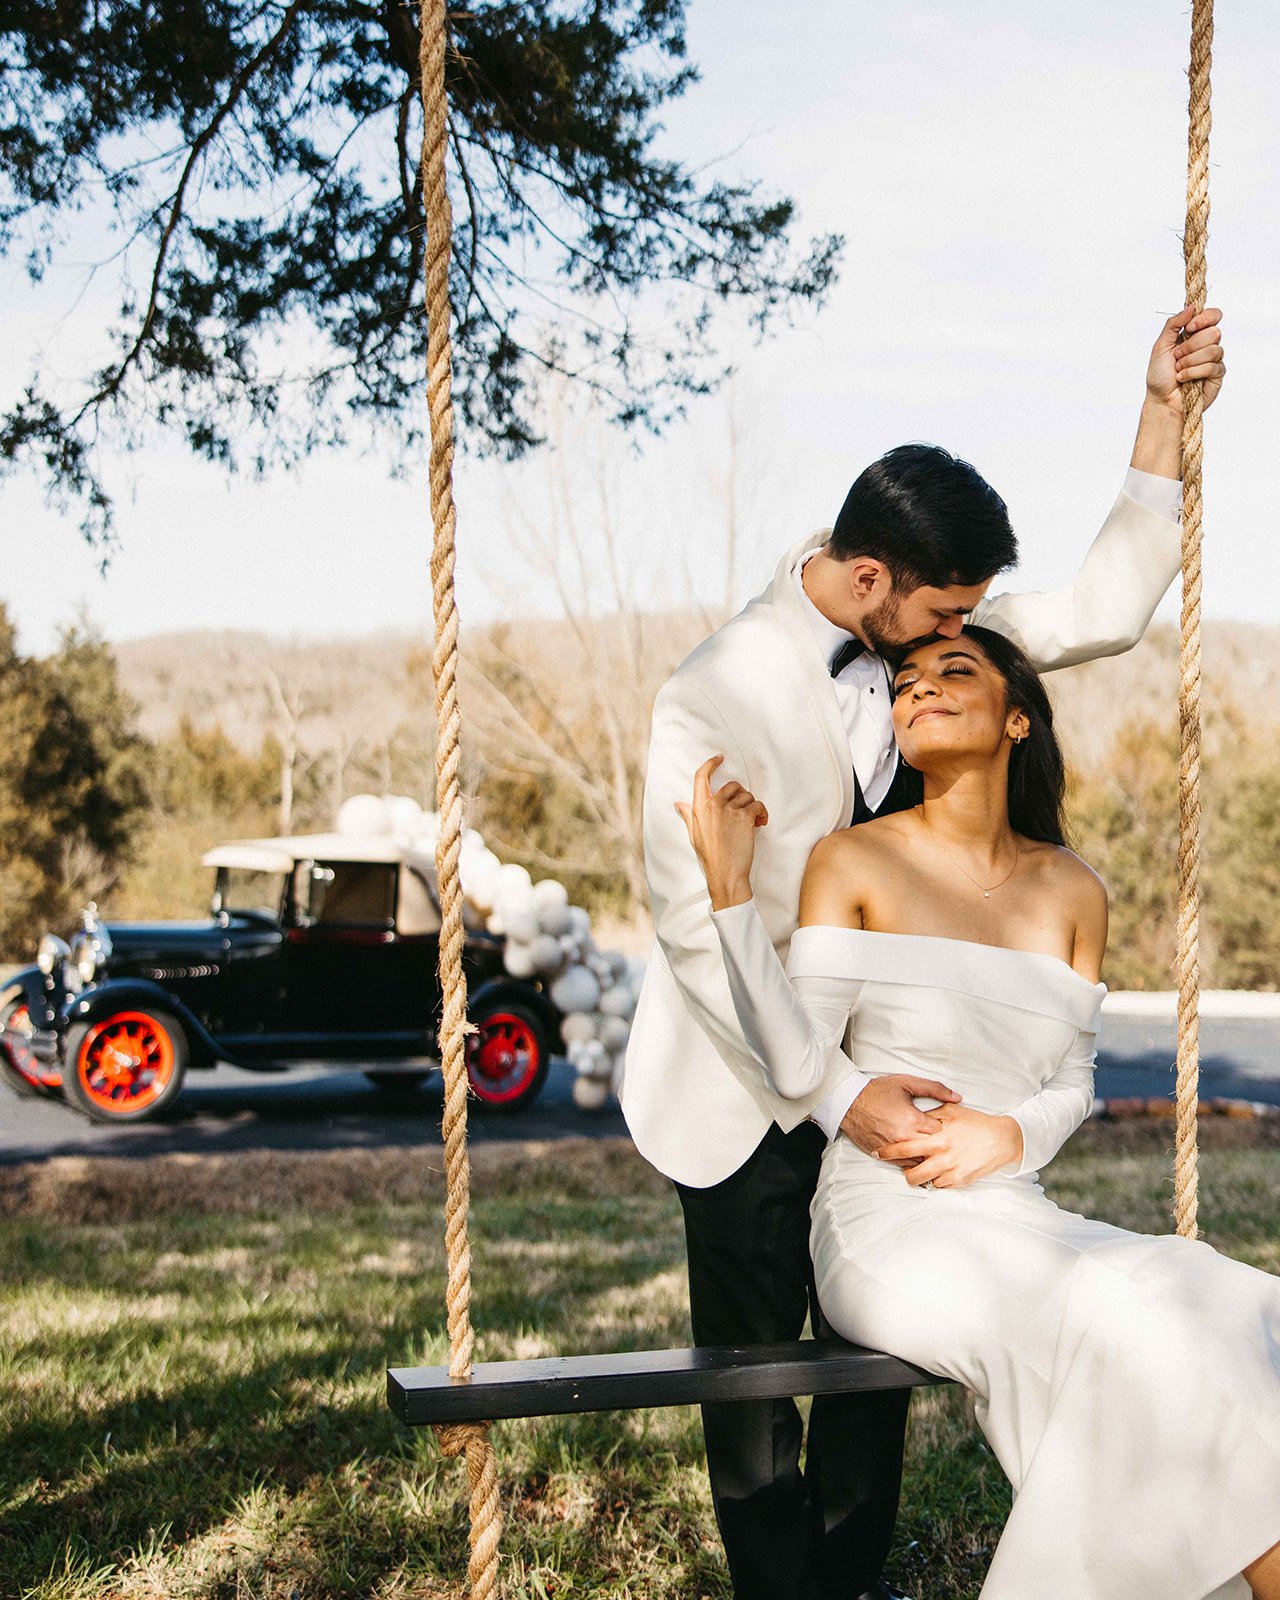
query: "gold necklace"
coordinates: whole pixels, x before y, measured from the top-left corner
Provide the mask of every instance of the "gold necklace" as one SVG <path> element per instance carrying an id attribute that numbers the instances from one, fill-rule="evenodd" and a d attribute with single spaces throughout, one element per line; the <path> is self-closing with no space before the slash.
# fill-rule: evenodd
<path id="1" fill-rule="evenodd" d="M 945 847 L 939 843 L 939 847 L 947 858 L 970 882 L 982 892 L 984 898 L 989 898 L 992 893 L 1010 880 L 1020 861 L 1020 844 L 1015 835 L 1015 857 L 1012 865 L 1003 878 L 989 887 L 985 887 L 979 880 L 975 879 Z M 921 811 L 921 820 L 924 824 L 923 808 L 918 806 L 914 809 Z"/>
<path id="2" fill-rule="evenodd" d="M 1007 883 L 1015 871 L 1020 859 L 1020 847 L 1015 838 L 1015 856 L 1012 866 L 1002 879 L 989 887 L 985 887 L 966 870 L 949 852 L 944 849 L 944 853 L 971 883 L 981 890 L 984 898 L 989 898 L 993 891 Z"/>

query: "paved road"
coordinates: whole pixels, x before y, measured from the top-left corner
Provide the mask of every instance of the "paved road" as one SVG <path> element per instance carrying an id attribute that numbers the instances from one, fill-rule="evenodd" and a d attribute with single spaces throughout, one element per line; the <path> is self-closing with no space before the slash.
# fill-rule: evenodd
<path id="1" fill-rule="evenodd" d="M 440 1090 L 438 1078 L 411 1094 L 392 1096 L 373 1088 L 359 1072 L 302 1066 L 277 1074 L 251 1073 L 225 1066 L 208 1073 L 194 1073 L 166 1120 L 117 1129 L 94 1125 L 60 1102 L 19 1098 L 0 1085 L 0 1163 L 13 1163 L 58 1154 L 92 1154 L 141 1157 L 155 1152 L 220 1153 L 243 1149 L 321 1149 L 439 1144 Z M 1280 1104 L 1280 1020 L 1208 1020 L 1202 1027 L 1203 1094 Z M 1173 1026 L 1136 1017 L 1105 1018 L 1097 1088 L 1101 1097 L 1156 1096 L 1172 1091 Z M 626 1131 L 616 1106 L 595 1115 L 580 1112 L 571 1101 L 572 1069 L 555 1061 L 540 1099 L 528 1112 L 502 1115 L 473 1112 L 470 1131 L 476 1141 L 619 1135 Z"/>

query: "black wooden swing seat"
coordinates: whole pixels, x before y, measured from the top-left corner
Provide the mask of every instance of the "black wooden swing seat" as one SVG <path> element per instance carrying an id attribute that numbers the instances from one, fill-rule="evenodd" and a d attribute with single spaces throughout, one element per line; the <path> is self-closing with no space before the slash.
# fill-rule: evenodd
<path id="1" fill-rule="evenodd" d="M 767 1345 L 628 1352 L 474 1364 L 470 1380 L 452 1380 L 444 1367 L 391 1368 L 388 1372 L 388 1403 L 393 1412 L 409 1427 L 588 1412 L 902 1388 L 950 1381 L 881 1352 L 838 1341 L 803 1341 Z"/>

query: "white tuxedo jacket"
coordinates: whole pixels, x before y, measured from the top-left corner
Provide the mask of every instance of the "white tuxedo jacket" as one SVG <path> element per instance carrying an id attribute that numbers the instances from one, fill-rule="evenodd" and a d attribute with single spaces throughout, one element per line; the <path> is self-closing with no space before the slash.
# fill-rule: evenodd
<path id="1" fill-rule="evenodd" d="M 644 803 L 646 865 L 656 935 L 627 1050 L 621 1094 L 624 1115 L 637 1148 L 658 1170 L 690 1187 L 708 1187 L 733 1173 L 759 1143 L 771 1121 L 788 1132 L 828 1095 L 851 1063 L 835 1052 L 827 1077 L 806 1100 L 785 1100 L 773 1093 L 744 1040 L 732 1002 L 705 882 L 674 801 L 690 799 L 695 769 L 713 753 L 725 753 L 716 784 L 735 777 L 768 805 L 770 825 L 758 835 L 751 883 L 760 912 L 784 964 L 796 925 L 803 874 L 815 843 L 850 821 L 854 802 L 851 752 L 828 667 L 802 606 L 792 573 L 797 559 L 821 541 L 811 538 L 785 554 L 768 589 L 696 648 L 661 689 L 655 702 Z M 969 619 L 1015 639 L 1043 671 L 1126 651 L 1137 642 L 1181 565 L 1178 524 L 1121 493 L 1071 585 L 1054 592 L 1003 595 L 984 600 Z"/>

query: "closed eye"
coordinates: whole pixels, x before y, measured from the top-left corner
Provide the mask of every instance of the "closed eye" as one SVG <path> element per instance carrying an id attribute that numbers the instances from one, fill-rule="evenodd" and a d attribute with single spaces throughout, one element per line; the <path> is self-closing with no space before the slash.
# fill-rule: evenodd
<path id="1" fill-rule="evenodd" d="M 940 675 L 944 677 L 959 675 L 970 676 L 974 675 L 973 667 L 955 661 L 944 667 Z M 897 679 L 893 687 L 893 696 L 895 700 L 912 687 L 920 679 L 914 678 Z"/>

